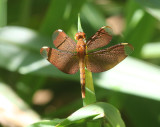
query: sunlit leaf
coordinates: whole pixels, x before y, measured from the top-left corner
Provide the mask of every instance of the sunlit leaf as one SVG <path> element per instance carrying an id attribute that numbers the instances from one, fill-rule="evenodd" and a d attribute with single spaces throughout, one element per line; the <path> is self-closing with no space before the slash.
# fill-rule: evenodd
<path id="1" fill-rule="evenodd" d="M 11 71 L 17 71 L 22 74 L 25 74 L 35 72 L 43 75 L 47 73 L 53 76 L 59 76 L 68 77 L 68 76 L 74 79 L 75 79 L 76 76 L 78 80 L 78 74 L 75 76 L 71 76 L 59 71 L 59 70 L 44 59 L 41 56 L 39 51 L 41 47 L 45 45 L 45 42 L 47 43 L 46 45 L 52 45 L 53 47 L 52 43 L 48 44 L 50 41 L 50 39 L 39 35 L 39 34 L 32 30 L 26 28 L 20 27 L 5 27 L 0 29 L 0 57 L 1 61 L 0 62 L 0 66 L 5 68 Z M 35 71 L 39 70 L 38 71 L 38 72 Z"/>
<path id="2" fill-rule="evenodd" d="M 19 97 L 15 91 L 13 91 L 9 85 L 5 84 L 0 81 L 0 98 L 1 102 L 0 106 L 1 112 L 0 110 L 1 115 L 1 119 L 2 117 L 3 119 L 2 123 L 5 123 L 6 126 L 8 126 L 12 124 L 12 126 L 26 126 L 35 122 L 39 121 L 40 119 L 40 117 L 36 112 L 29 108 L 29 106 Z M 6 123 L 4 121 L 10 121 Z M 9 122 L 12 121 L 14 122 Z"/>
<path id="3" fill-rule="evenodd" d="M 160 100 L 160 79 L 159 77 L 160 73 L 160 69 L 159 67 L 143 61 L 133 58 L 128 57 L 118 65 L 112 69 L 106 72 L 100 74 L 98 79 L 95 80 L 95 81 L 98 85 L 99 86 L 104 88 L 122 92 L 135 95 L 153 99 L 158 100 Z"/>
<path id="4" fill-rule="evenodd" d="M 136 2 L 138 2 L 141 6 L 145 8 L 148 13 L 149 13 L 157 19 L 160 20 L 160 14 L 159 16 L 160 12 L 160 1 L 158 0 L 146 0 L 148 1 L 144 0 L 136 0 Z"/>
<path id="5" fill-rule="evenodd" d="M 143 58 L 160 58 L 160 42 L 155 42 L 153 43 L 149 43 L 143 46 L 141 53 Z"/>
<path id="6" fill-rule="evenodd" d="M 63 29 L 66 33 L 71 26 L 72 26 L 75 21 L 77 21 L 77 17 L 80 10 L 85 1 L 85 0 L 78 1 L 72 0 L 68 1 L 64 0 L 58 1 L 60 0 L 53 0 L 55 1 L 51 1 L 50 6 L 47 13 L 46 17 L 45 17 L 41 27 L 40 30 L 43 34 L 47 34 L 51 35 L 53 32 L 53 27 L 56 31 L 56 29 Z"/>
<path id="7" fill-rule="evenodd" d="M 100 12 L 94 5 L 95 4 L 89 3 L 87 2 L 83 7 L 81 13 L 81 19 L 83 31 L 86 33 L 88 38 L 93 35 L 96 31 L 97 30 L 103 26 L 105 26 L 106 25 L 105 20 L 105 18 Z"/>
<path id="8" fill-rule="evenodd" d="M 44 120 L 33 124 L 26 127 L 54 127 L 59 123 L 64 120 L 59 119 L 55 119 L 53 120 Z"/>
<path id="9" fill-rule="evenodd" d="M 140 7 L 135 1 L 132 0 L 127 2 L 126 15 L 126 19 L 127 23 L 125 33 L 124 31 L 125 37 L 125 41 L 131 44 L 132 44 L 135 49 L 135 52 L 131 56 L 140 57 L 141 50 L 144 44 L 145 44 L 151 41 L 149 40 L 152 38 L 155 25 L 156 20 L 155 19 L 155 18 L 151 16 L 151 15 L 147 13 L 141 8 Z M 146 28 L 147 26 L 147 30 Z"/>
<path id="10" fill-rule="evenodd" d="M 0 0 L 0 27 L 2 27 L 6 25 L 7 23 L 7 0 Z"/>
<path id="11" fill-rule="evenodd" d="M 88 105 L 78 110 L 71 115 L 62 122 L 55 127 L 59 127 L 70 126 L 72 126 L 72 124 L 81 124 L 88 121 L 92 120 L 103 119 L 106 121 L 108 121 L 106 122 L 112 126 L 110 127 L 125 127 L 124 123 L 121 117 L 119 112 L 116 108 L 109 104 L 101 102 L 99 102 L 94 104 Z"/>
<path id="12" fill-rule="evenodd" d="M 98 120 L 103 119 L 102 121 L 106 121 L 102 123 L 105 124 L 109 124 L 110 126 L 111 127 L 125 127 L 124 123 L 119 112 L 116 108 L 109 104 L 101 102 L 96 103 L 92 104 L 91 104 L 84 107 L 78 110 L 62 121 L 63 120 L 59 120 L 41 121 L 37 123 L 31 125 L 28 127 L 43 127 L 44 124 L 44 127 L 50 127 L 50 125 L 56 125 L 56 127 L 67 127 L 65 126 L 73 127 L 71 126 L 81 127 L 82 125 L 85 126 L 87 122 L 91 121 L 92 120 L 93 122 Z M 57 126 L 56 124 L 57 122 Z"/>

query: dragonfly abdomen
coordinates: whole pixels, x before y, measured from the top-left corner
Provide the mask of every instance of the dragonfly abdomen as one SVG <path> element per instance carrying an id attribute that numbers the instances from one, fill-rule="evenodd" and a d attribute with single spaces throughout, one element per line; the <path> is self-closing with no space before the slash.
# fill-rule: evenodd
<path id="1" fill-rule="evenodd" d="M 84 58 L 82 59 L 81 57 L 79 60 L 80 74 L 80 80 L 82 93 L 82 98 L 85 98 L 85 67 Z"/>
<path id="2" fill-rule="evenodd" d="M 77 52 L 77 56 L 79 57 L 79 61 L 80 75 L 80 80 L 81 86 L 82 98 L 85 98 L 85 58 L 84 60 L 86 53 L 86 43 L 84 41 L 85 38 L 83 37 L 85 37 L 82 32 L 78 34 L 77 33 L 76 37 L 78 40 L 76 48 Z"/>

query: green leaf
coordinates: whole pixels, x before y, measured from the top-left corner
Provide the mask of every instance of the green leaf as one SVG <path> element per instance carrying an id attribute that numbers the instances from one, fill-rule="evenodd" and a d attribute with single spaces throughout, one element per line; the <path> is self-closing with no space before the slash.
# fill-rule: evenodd
<path id="1" fill-rule="evenodd" d="M 23 0 L 22 2 L 21 0 L 21 5 L 20 18 L 19 16 L 20 20 L 20 24 L 19 22 L 20 25 L 27 26 L 31 18 L 31 12 L 33 1 L 31 0 Z"/>
<path id="2" fill-rule="evenodd" d="M 38 121 L 40 120 L 40 116 L 33 110 L 28 106 L 26 102 L 21 99 L 17 94 L 9 85 L 4 83 L 0 81 L 0 98 L 1 102 L 0 109 L 2 110 L 1 115 L 2 119 L 3 117 L 5 121 L 6 120 L 16 121 L 11 124 L 14 126 L 20 125 L 21 126 L 25 126 Z M 11 125 L 10 123 L 6 123 L 5 125 Z M 9 110 L 9 114 L 8 112 Z M 26 120 L 27 118 L 27 122 Z"/>
<path id="3" fill-rule="evenodd" d="M 40 48 L 45 45 L 52 47 L 54 47 L 53 46 L 50 39 L 41 35 L 40 35 L 34 31 L 33 30 L 21 27 L 5 27 L 0 29 L 0 57 L 1 61 L 0 62 L 0 66 L 5 68 L 11 71 L 17 71 L 22 74 L 35 73 L 33 74 L 44 75 L 48 74 L 51 76 L 56 76 L 66 78 L 68 77 L 75 80 L 78 80 L 79 78 L 78 74 L 77 74 L 73 76 L 66 74 L 60 71 L 55 67 L 52 65 L 40 55 Z"/>
<path id="4" fill-rule="evenodd" d="M 156 22 L 155 18 L 154 18 L 143 10 L 139 6 L 135 1 L 131 0 L 132 1 L 128 1 L 126 11 L 127 15 L 126 18 L 127 24 L 125 32 L 125 37 L 124 37 L 126 41 L 127 42 L 131 44 L 132 44 L 135 49 L 135 51 L 132 55 L 136 57 L 140 57 L 141 50 L 144 44 L 150 42 L 150 41 L 152 37 L 154 32 L 153 33 L 155 26 L 155 22 Z"/>
<path id="5" fill-rule="evenodd" d="M 80 18 L 80 14 L 78 14 L 78 32 L 83 32 L 83 30 L 81 24 Z"/>
<path id="6" fill-rule="evenodd" d="M 7 23 L 7 0 L 0 0 L 0 27 L 2 27 L 6 25 Z"/>
<path id="7" fill-rule="evenodd" d="M 93 120 L 102 119 L 111 125 L 111 127 L 125 127 L 124 123 L 121 117 L 119 112 L 116 108 L 109 104 L 101 102 L 96 103 L 92 104 L 91 104 L 84 107 L 78 110 L 71 115 L 62 122 L 55 127 L 59 127 L 72 126 L 74 124 L 81 124 L 88 121 Z"/>
<path id="8" fill-rule="evenodd" d="M 55 119 L 53 120 L 43 120 L 41 121 L 28 126 L 26 127 L 54 127 L 63 120 L 59 119 Z"/>
<path id="9" fill-rule="evenodd" d="M 153 42 L 151 43 L 145 44 L 142 49 L 141 54 L 143 58 L 147 59 L 156 58 L 160 58 L 160 42 Z"/>
<path id="10" fill-rule="evenodd" d="M 142 98 L 134 96 L 127 95 L 127 98 L 123 104 L 124 105 L 123 109 L 125 109 L 125 113 L 127 114 L 129 121 L 132 121 L 132 125 L 134 125 L 136 127 L 158 127 L 160 126 L 159 117 L 160 107 L 159 109 L 160 105 L 160 101 L 150 100 L 151 99 Z"/>
<path id="11" fill-rule="evenodd" d="M 88 38 L 94 34 L 95 34 L 96 31 L 103 26 L 106 26 L 105 20 L 105 16 L 103 15 L 102 14 L 95 6 L 94 4 L 90 2 L 86 2 L 86 3 L 83 7 L 81 13 L 81 18 L 83 29 L 84 32 L 86 33 Z"/>
<path id="12" fill-rule="evenodd" d="M 85 89 L 86 96 L 83 100 L 83 105 L 85 106 L 89 104 L 95 103 L 96 102 L 96 98 L 94 88 L 93 82 L 92 73 L 86 69 L 85 70 L 85 82 L 86 80 Z"/>
<path id="13" fill-rule="evenodd" d="M 160 71 L 160 67 L 144 61 L 130 57 L 127 57 L 126 59 L 116 66 L 110 70 L 106 72 L 102 73 L 101 72 L 99 76 L 96 80 L 95 78 L 95 83 L 100 87 L 126 93 L 134 95 L 148 98 L 160 101 L 160 77 L 159 79 Z"/>
<path id="14" fill-rule="evenodd" d="M 159 16 L 160 12 L 160 1 L 158 0 L 146 0 L 148 1 L 144 0 L 134 0 L 137 2 L 143 7 L 145 8 L 145 10 L 157 19 L 160 20 L 160 14 Z"/>
<path id="15" fill-rule="evenodd" d="M 76 20 L 77 22 L 77 17 L 80 10 L 82 6 L 85 2 L 86 0 L 77 1 L 73 0 L 68 0 L 70 1 L 64 0 L 54 0 L 52 1 L 51 1 L 49 9 L 40 29 L 40 30 L 43 34 L 47 34 L 51 35 L 53 32 L 53 28 L 54 30 L 59 29 L 63 29 L 66 33 L 73 24 Z"/>

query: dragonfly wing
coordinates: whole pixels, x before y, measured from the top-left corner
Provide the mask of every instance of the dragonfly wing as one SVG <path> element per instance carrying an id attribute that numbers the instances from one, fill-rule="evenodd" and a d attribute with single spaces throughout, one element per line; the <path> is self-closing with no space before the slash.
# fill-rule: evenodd
<path id="1" fill-rule="evenodd" d="M 64 31 L 59 29 L 60 30 L 56 30 L 53 34 L 53 38 L 52 36 L 53 40 L 53 43 L 55 46 L 57 48 L 64 51 L 68 51 L 72 52 L 76 51 L 76 42 L 75 44 L 74 40 L 72 40 L 69 36 L 68 37 Z"/>
<path id="2" fill-rule="evenodd" d="M 93 50 L 107 45 L 111 40 L 112 38 L 112 34 L 111 36 L 112 29 L 108 26 L 104 26 L 98 30 L 87 42 L 87 50 L 90 51 L 88 50 Z"/>
<path id="3" fill-rule="evenodd" d="M 78 57 L 77 56 L 75 53 L 67 52 L 68 51 L 63 51 L 48 47 L 42 47 L 40 50 L 41 55 L 44 57 L 52 64 L 60 70 L 65 73 L 72 74 L 76 73 L 79 69 Z"/>
<path id="4" fill-rule="evenodd" d="M 91 53 L 88 53 L 88 55 L 86 55 L 86 66 L 89 71 L 97 73 L 97 72 L 101 72 L 106 71 L 112 68 L 122 61 L 124 59 L 134 50 L 132 46 L 133 45 L 131 45 L 127 43 L 122 43 L 117 45 L 116 45 L 102 50 Z"/>

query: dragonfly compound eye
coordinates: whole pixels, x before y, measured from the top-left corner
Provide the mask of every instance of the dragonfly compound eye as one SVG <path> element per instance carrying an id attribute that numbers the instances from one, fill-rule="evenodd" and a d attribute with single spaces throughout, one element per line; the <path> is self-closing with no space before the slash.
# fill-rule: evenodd
<path id="1" fill-rule="evenodd" d="M 86 38 L 86 36 L 84 32 L 79 32 L 75 34 L 75 40 L 84 39 Z"/>

